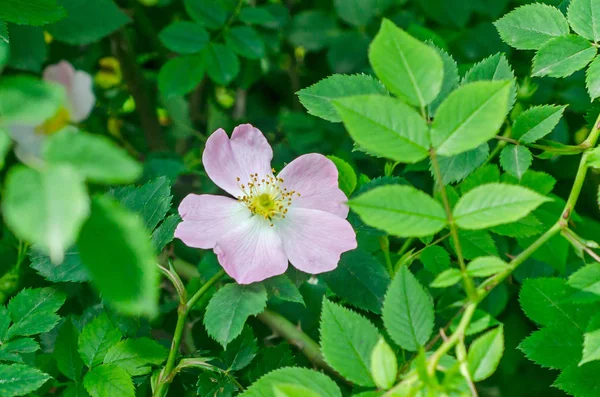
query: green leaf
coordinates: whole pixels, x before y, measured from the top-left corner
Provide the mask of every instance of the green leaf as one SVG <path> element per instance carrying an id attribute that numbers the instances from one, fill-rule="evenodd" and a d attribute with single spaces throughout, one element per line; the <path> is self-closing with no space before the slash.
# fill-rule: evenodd
<path id="1" fill-rule="evenodd" d="M 525 143 L 532 143 L 542 138 L 551 133 L 558 123 L 563 114 L 567 106 L 544 105 L 532 107 L 528 109 L 517 117 L 513 125 L 512 134 L 513 138 Z"/>
<path id="2" fill-rule="evenodd" d="M 335 304 L 325 299 L 323 304 L 320 327 L 321 350 L 328 364 L 348 380 L 358 385 L 370 387 L 375 386 L 370 373 L 371 353 L 380 338 L 378 330 L 365 318 L 341 306 Z"/>
<path id="3" fill-rule="evenodd" d="M 533 160 L 533 157 L 530 151 L 527 147 L 520 145 L 507 145 L 502 150 L 500 157 L 500 163 L 504 171 L 516 177 L 520 180 L 524 174 L 529 168 Z"/>
<path id="4" fill-rule="evenodd" d="M 252 25 L 259 25 L 271 29 L 279 29 L 286 23 L 289 18 L 287 8 L 279 4 L 271 4 L 266 6 L 244 7 L 240 10 L 239 16 L 239 20 L 244 23 Z"/>
<path id="5" fill-rule="evenodd" d="M 459 239 L 463 253 L 463 256 L 467 259 L 471 260 L 481 256 L 499 256 L 498 250 L 492 237 L 488 232 L 481 230 L 459 230 Z M 456 249 L 453 241 L 449 241 L 453 250 L 456 251 Z"/>
<path id="6" fill-rule="evenodd" d="M 485 143 L 476 148 L 450 157 L 440 156 L 437 158 L 442 177 L 442 181 L 444 185 L 463 180 L 480 166 L 487 160 L 489 153 L 489 145 Z M 431 174 L 435 174 L 433 170 Z"/>
<path id="7" fill-rule="evenodd" d="M 221 28 L 225 23 L 227 19 L 227 12 L 223 6 L 219 1 L 211 0 L 184 0 L 185 7 L 187 12 L 195 21 L 209 29 L 213 30 Z"/>
<path id="8" fill-rule="evenodd" d="M 516 99 L 516 86 L 514 73 L 504 54 L 498 53 L 487 58 L 476 64 L 470 69 L 466 73 L 463 79 L 463 84 L 473 82 L 485 80 L 493 81 L 504 80 L 511 80 L 511 86 L 508 99 L 508 108 L 511 109 Z"/>
<path id="9" fill-rule="evenodd" d="M 583 366 L 573 365 L 563 370 L 552 386 L 564 391 L 571 395 L 584 397 L 597 395 L 600 391 L 597 379 L 597 375 L 600 370 L 600 363 L 596 362 L 592 362 L 584 365 Z"/>
<path id="10" fill-rule="evenodd" d="M 277 397 L 318 397 L 320 396 L 309 389 L 302 386 L 290 384 L 281 384 L 274 387 L 274 396 Z"/>
<path id="11" fill-rule="evenodd" d="M 150 231 L 154 230 L 158 224 L 165 216 L 171 205 L 172 198 L 169 180 L 165 177 L 160 177 L 139 187 L 133 186 L 134 185 L 114 189 L 111 193 L 124 207 L 133 212 L 139 214 L 147 230 Z"/>
<path id="12" fill-rule="evenodd" d="M 77 45 L 88 44 L 96 42 L 114 32 L 129 22 L 130 18 L 124 13 L 119 8 L 112 0 L 58 0 L 58 4 L 65 8 L 67 17 L 47 27 L 48 32 L 57 40 L 68 44 Z"/>
<path id="13" fill-rule="evenodd" d="M 591 318 L 589 323 L 584 334 L 583 351 L 583 355 L 581 361 L 579 362 L 579 366 L 589 362 L 594 361 L 600 360 L 600 314 L 596 314 Z"/>
<path id="14" fill-rule="evenodd" d="M 12 145 L 12 141 L 9 134 L 8 133 L 5 129 L 1 128 L 0 129 L 0 170 L 4 169 L 6 155 L 7 155 L 10 150 Z"/>
<path id="15" fill-rule="evenodd" d="M 47 45 L 44 39 L 44 28 L 24 25 L 17 25 L 9 24 L 9 30 L 11 39 L 8 48 L 8 61 L 7 66 L 17 69 L 32 72 L 39 73 L 47 59 L 48 53 Z"/>
<path id="16" fill-rule="evenodd" d="M 6 334 L 8 329 L 11 323 L 11 317 L 10 317 L 8 309 L 4 306 L 0 306 L 0 341 L 5 342 L 7 341 Z"/>
<path id="17" fill-rule="evenodd" d="M 422 237 L 438 233 L 446 224 L 446 217 L 443 207 L 435 200 L 425 193 L 410 186 L 397 186 L 391 185 L 376 188 L 349 201 L 349 205 L 361 218 L 365 223 L 394 235 L 402 237 Z"/>
<path id="18" fill-rule="evenodd" d="M 543 367 L 555 369 L 563 369 L 578 362 L 581 358 L 581 348 L 583 341 L 581 331 L 574 327 L 553 326 L 546 327 L 534 332 L 522 341 L 518 347 L 526 356 L 530 360 Z"/>
<path id="19" fill-rule="evenodd" d="M 91 397 L 104 397 L 108 396 L 131 397 L 135 397 L 135 389 L 131 378 L 125 370 L 115 365 L 101 365 L 91 369 L 86 374 L 83 380 L 85 388 Z"/>
<path id="20" fill-rule="evenodd" d="M 285 274 L 267 279 L 263 283 L 270 297 L 274 297 L 283 301 L 299 303 L 304 305 L 304 299 L 298 288 Z"/>
<path id="21" fill-rule="evenodd" d="M 2 41 L 5 43 L 9 43 L 9 36 L 7 28 L 7 23 L 1 19 L 0 20 L 0 41 Z"/>
<path id="22" fill-rule="evenodd" d="M 18 363 L 23 363 L 23 359 L 19 354 L 28 353 L 32 353 L 38 351 L 40 348 L 39 344 L 32 338 L 17 338 L 5 343 L 0 346 L 0 361 L 10 361 Z"/>
<path id="23" fill-rule="evenodd" d="M 197 387 L 197 393 L 199 396 L 232 397 L 237 389 L 237 387 L 233 382 L 231 377 L 223 373 L 214 373 L 206 371 L 200 374 L 196 385 Z"/>
<path id="24" fill-rule="evenodd" d="M 506 270 L 509 269 L 509 265 L 504 261 L 497 257 L 491 256 L 486 256 L 477 258 L 468 264 L 467 269 L 467 273 L 472 277 L 488 277 Z"/>
<path id="25" fill-rule="evenodd" d="M 220 44 L 211 44 L 205 51 L 205 56 L 206 70 L 210 78 L 216 83 L 220 85 L 227 85 L 233 81 L 236 78 L 240 71 L 240 63 L 235 53 L 227 46 Z"/>
<path id="26" fill-rule="evenodd" d="M 29 251 L 29 255 L 31 263 L 31 267 L 37 271 L 41 276 L 52 282 L 84 282 L 89 281 L 89 275 L 82 262 L 79 253 L 75 247 L 69 248 L 65 253 L 63 262 L 59 264 L 52 263 L 51 258 L 34 247 Z"/>
<path id="27" fill-rule="evenodd" d="M 480 309 L 476 309 L 471 321 L 465 332 L 465 335 L 470 336 L 481 332 L 489 328 L 500 324 L 497 320 L 488 313 Z M 458 327 L 460 323 L 461 317 L 455 317 L 452 322 L 450 328 L 454 333 Z"/>
<path id="28" fill-rule="evenodd" d="M 238 26 L 227 30 L 225 34 L 225 42 L 227 46 L 241 56 L 250 59 L 259 59 L 265 57 L 265 44 L 261 36 L 250 26 Z"/>
<path id="29" fill-rule="evenodd" d="M 90 368 L 94 367 L 103 362 L 105 356 L 109 349 L 118 343 L 121 339 L 122 335 L 118 328 L 113 324 L 105 313 L 103 313 L 85 325 L 78 340 L 78 350 L 81 357 L 86 366 Z"/>
<path id="30" fill-rule="evenodd" d="M 226 366 L 228 371 L 238 371 L 248 366 L 252 361 L 258 352 L 258 346 L 254 335 L 251 328 L 246 325 L 241 334 L 230 343 L 225 351 L 221 356 L 221 360 Z"/>
<path id="31" fill-rule="evenodd" d="M 597 0 L 570 0 L 567 16 L 570 25 L 577 34 L 591 41 L 596 42 L 600 41 L 600 15 L 598 11 L 600 7 L 600 2 Z"/>
<path id="32" fill-rule="evenodd" d="M 552 200 L 533 191 L 519 186 L 499 183 L 489 183 L 491 184 L 482 185 L 470 191 L 461 198 L 454 208 L 453 213 L 454 218 L 458 226 L 465 229 L 483 229 L 501 224 L 513 222 L 525 216 L 543 203 Z"/>
<path id="33" fill-rule="evenodd" d="M 358 181 L 357 175 L 351 165 L 344 160 L 332 155 L 326 157 L 331 160 L 335 164 L 338 171 L 338 183 L 341 190 L 349 197 L 354 191 L 357 185 Z"/>
<path id="34" fill-rule="evenodd" d="M 228 284 L 219 290 L 211 299 L 206 309 L 204 319 L 204 323 L 208 334 L 218 342 L 225 348 L 232 340 L 240 334 L 246 321 L 249 316 L 259 314 L 264 310 L 267 299 L 267 294 L 263 284 L 257 284 L 243 285 L 235 284 Z"/>
<path id="35" fill-rule="evenodd" d="M 431 136 L 432 145 L 437 149 L 438 154 L 445 156 L 457 154 L 475 148 L 493 137 L 501 127 L 508 111 L 508 97 L 512 83 L 505 81 L 482 81 L 480 82 L 470 83 L 459 88 L 450 94 L 439 107 L 432 125 Z"/>
<path id="36" fill-rule="evenodd" d="M 410 107 L 393 98 L 385 96 L 374 96 L 357 96 L 333 100 L 333 104 L 350 135 L 360 148 L 374 155 L 388 158 L 405 163 L 415 163 L 427 157 L 429 144 L 427 124 L 419 114 Z"/>
<path id="37" fill-rule="evenodd" d="M 554 37 L 565 36 L 569 33 L 569 27 L 566 19 L 562 13 L 554 7 L 539 3 L 525 5 L 518 8 L 509 13 L 494 23 L 503 41 L 513 47 L 523 50 L 537 50 Z"/>
<path id="38" fill-rule="evenodd" d="M 388 94 L 384 86 L 377 80 L 371 76 L 363 74 L 349 75 L 334 74 L 312 85 L 297 92 L 299 99 L 303 106 L 307 109 L 308 113 L 332 122 L 341 122 L 342 120 L 338 114 L 332 102 L 335 99 L 355 96 L 368 95 L 382 95 L 387 96 Z"/>
<path id="39" fill-rule="evenodd" d="M 339 33 L 335 19 L 329 14 L 320 10 L 308 10 L 294 14 L 289 31 L 288 39 L 290 43 L 296 47 L 302 47 L 307 51 L 318 51 L 329 45 L 334 37 L 336 37 Z"/>
<path id="40" fill-rule="evenodd" d="M 462 277 L 461 272 L 457 269 L 452 268 L 444 271 L 437 276 L 430 285 L 433 288 L 446 288 L 452 286 L 461 281 Z"/>
<path id="41" fill-rule="evenodd" d="M 591 99 L 593 101 L 600 96 L 600 58 L 596 56 L 586 71 L 586 86 Z"/>
<path id="42" fill-rule="evenodd" d="M 433 102 L 429 106 L 429 111 L 430 115 L 434 115 L 436 112 L 439 106 L 448 95 L 458 87 L 459 83 L 459 76 L 457 64 L 453 57 L 444 50 L 432 45 L 431 45 L 441 58 L 443 63 L 443 79 L 440 91 Z"/>
<path id="43" fill-rule="evenodd" d="M 443 63 L 439 54 L 431 47 L 419 41 L 394 25 L 391 21 L 384 19 L 380 29 L 372 43 L 369 50 L 369 59 L 374 71 L 379 78 L 390 91 L 410 104 L 423 108 L 434 100 L 440 92 L 443 78 Z"/>
<path id="44" fill-rule="evenodd" d="M 42 81 L 33 77 L 20 75 L 22 76 L 17 76 L 3 77 L 0 81 L 0 121 L 4 124 L 15 124 L 38 125 L 54 115 L 63 104 L 65 99 L 65 91 L 63 87 L 59 85 Z"/>
<path id="45" fill-rule="evenodd" d="M 168 350 L 160 344 L 152 339 L 143 337 L 144 338 L 122 340 L 110 348 L 107 352 L 103 361 L 105 365 L 110 364 L 115 365 L 123 369 L 131 376 L 139 376 L 149 373 L 151 369 L 149 365 L 160 365 L 167 358 Z"/>
<path id="46" fill-rule="evenodd" d="M 468 352 L 467 362 L 469 370 L 474 381 L 481 381 L 492 375 L 496 369 L 502 357 L 504 349 L 504 341 L 503 326 L 499 326 L 476 339 L 471 345 Z"/>
<path id="47" fill-rule="evenodd" d="M 507 224 L 498 225 L 491 228 L 492 232 L 499 235 L 504 236 L 519 238 L 535 236 L 544 232 L 544 228 L 542 222 L 531 213 L 515 222 Z"/>
<path id="48" fill-rule="evenodd" d="M 275 370 L 262 377 L 238 396 L 243 397 L 277 397 L 274 391 L 274 386 L 282 384 L 292 384 L 301 385 L 315 393 L 321 397 L 342 397 L 341 392 L 335 382 L 322 373 L 312 370 L 304 368 L 293 368 L 289 367 Z"/>
<path id="49" fill-rule="evenodd" d="M 177 96 L 186 94 L 195 89 L 204 77 L 205 67 L 204 59 L 201 56 L 193 55 L 181 56 L 168 60 L 160 69 L 158 77 L 158 87 L 162 95 L 168 98 L 172 96 Z"/>
<path id="50" fill-rule="evenodd" d="M 437 275 L 448 269 L 449 269 L 451 261 L 450 256 L 447 251 L 443 248 L 437 245 L 434 245 L 424 248 L 419 257 L 424 266 L 428 271 L 434 275 Z"/>
<path id="51" fill-rule="evenodd" d="M 78 381 L 83 373 L 83 363 L 79 355 L 77 348 L 78 344 L 79 332 L 70 319 L 63 323 L 57 337 L 54 348 L 54 355 L 59 371 L 68 378 L 74 381 Z"/>
<path id="52" fill-rule="evenodd" d="M 545 76 L 556 77 L 566 77 L 583 68 L 593 60 L 597 52 L 596 48 L 587 40 L 579 36 L 573 35 L 559 37 L 551 40 L 542 47 L 536 54 L 533 60 L 533 65 L 532 76 L 537 77 Z"/>
<path id="53" fill-rule="evenodd" d="M 50 254 L 51 259 L 56 263 L 62 262 L 66 249 L 73 244 L 82 225 L 89 213 L 89 200 L 84 183 L 78 173 L 71 167 L 61 165 L 51 166 L 40 172 L 23 166 L 13 167 L 7 176 L 5 193 L 3 203 L 4 220 L 17 236 L 24 240 L 33 242 Z"/>
<path id="54" fill-rule="evenodd" d="M 386 295 L 383 310 L 383 322 L 391 338 L 403 349 L 411 351 L 416 351 L 427 342 L 431 335 L 434 324 L 434 308 L 432 299 L 405 265 L 397 273 Z"/>
<path id="55" fill-rule="evenodd" d="M 68 385 L 63 392 L 64 393 L 60 396 L 63 397 L 89 397 L 89 395 L 85 389 L 83 383 L 74 383 L 72 382 L 68 384 Z"/>
<path id="56" fill-rule="evenodd" d="M 60 132 L 51 136 L 45 143 L 43 157 L 51 164 L 61 164 L 73 166 L 82 175 L 91 182 L 109 184 L 130 183 L 141 176 L 142 168 L 138 162 L 128 155 L 126 151 L 115 144 L 107 138 L 78 131 L 74 129 L 67 128 Z"/>
<path id="57" fill-rule="evenodd" d="M 187 21 L 175 21 L 166 27 L 160 32 L 159 37 L 166 48 L 176 53 L 183 54 L 191 54 L 196 53 L 203 49 L 209 42 L 209 36 L 206 30 L 199 24 Z"/>
<path id="58" fill-rule="evenodd" d="M 177 226 L 181 221 L 179 214 L 174 214 L 167 217 L 154 231 L 151 238 L 153 244 L 157 253 L 160 253 L 167 244 L 171 242 L 174 238 L 174 233 Z"/>
<path id="59" fill-rule="evenodd" d="M 49 331 L 56 325 L 60 318 L 55 312 L 64 304 L 66 297 L 63 293 L 51 287 L 46 288 L 30 289 L 24 289 L 9 301 L 8 308 L 13 324 L 7 331 L 6 337 L 7 341 L 15 336 L 25 336 L 37 334 Z"/>
<path id="60" fill-rule="evenodd" d="M 376 15 L 378 11 L 376 7 L 377 0 L 334 0 L 335 10 L 340 18 L 351 25 L 359 27 L 364 27 Z"/>
<path id="61" fill-rule="evenodd" d="M 0 364 L 0 396 L 4 397 L 23 396 L 28 395 L 41 387 L 45 382 L 51 378 L 50 376 L 36 368 L 31 367 L 27 365 L 17 364 L 6 365 L 4 364 Z"/>
<path id="62" fill-rule="evenodd" d="M 43 25 L 57 21 L 65 17 L 65 10 L 58 4 L 56 0 L 37 0 L 33 1 L 13 0 L 4 0 L 0 11 L 0 19 L 17 24 L 38 26 Z"/>
<path id="63" fill-rule="evenodd" d="M 371 356 L 371 375 L 377 387 L 384 390 L 392 387 L 396 379 L 398 370 L 398 365 L 396 356 L 393 350 L 387 343 L 384 338 L 380 338 L 378 342 L 372 351 Z"/>
<path id="64" fill-rule="evenodd" d="M 92 209 L 91 216 L 82 228 L 77 244 L 81 258 L 87 269 L 95 286 L 101 293 L 104 299 L 112 304 L 120 311 L 127 314 L 145 315 L 152 316 L 157 312 L 158 292 L 158 273 L 154 251 L 150 238 L 139 217 L 128 211 L 108 196 L 96 196 L 92 201 Z"/>
<path id="65" fill-rule="evenodd" d="M 330 289 L 338 296 L 343 299 L 348 303 L 358 308 L 380 314 L 383 304 L 384 296 L 390 282 L 389 274 L 377 259 L 365 251 L 358 249 L 342 254 L 338 266 L 334 271 L 323 274 L 323 277 Z"/>
<path id="66" fill-rule="evenodd" d="M 572 297 L 573 301 L 591 302 L 600 300 L 600 263 L 592 263 L 581 268 L 569 276 L 568 283 L 569 286 L 578 290 Z"/>

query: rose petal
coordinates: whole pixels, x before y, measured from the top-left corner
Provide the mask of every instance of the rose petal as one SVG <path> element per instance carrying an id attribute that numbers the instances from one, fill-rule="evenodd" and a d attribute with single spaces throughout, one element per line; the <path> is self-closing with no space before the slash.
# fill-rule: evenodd
<path id="1" fill-rule="evenodd" d="M 68 92 L 71 108 L 71 120 L 75 122 L 80 122 L 86 119 L 91 112 L 95 104 L 96 99 L 93 90 L 93 82 L 92 78 L 88 73 L 81 71 L 76 71 L 72 83 L 70 90 Z"/>
<path id="2" fill-rule="evenodd" d="M 333 270 L 337 267 L 341 254 L 357 247 L 356 234 L 347 220 L 328 212 L 311 209 L 291 207 L 285 219 L 276 223 L 275 227 L 281 236 L 286 254 L 291 264 L 298 269 L 307 273 L 316 274 Z"/>
<path id="3" fill-rule="evenodd" d="M 45 68 L 43 74 L 43 80 L 55 82 L 64 86 L 67 91 L 69 91 L 75 75 L 75 70 L 71 64 L 67 61 L 63 60 L 56 64 L 50 65 Z"/>
<path id="4" fill-rule="evenodd" d="M 175 237 L 180 239 L 187 245 L 195 248 L 210 249 L 214 248 L 218 240 L 232 230 L 248 220 L 252 216 L 249 210 L 235 200 L 228 197 L 211 195 L 200 195 L 190 194 L 184 198 L 179 207 L 179 213 L 183 221 L 177 227 L 175 231 Z"/>
<path id="5" fill-rule="evenodd" d="M 248 284 L 266 279 L 284 273 L 288 266 L 288 260 L 283 248 L 283 244 L 274 227 L 271 227 L 269 222 L 260 216 L 254 216 L 220 239 L 214 249 L 220 263 L 228 274 L 240 284 Z"/>
<path id="6" fill-rule="evenodd" d="M 270 162 L 273 156 L 272 149 L 261 131 L 248 124 L 244 124 L 235 128 L 230 140 L 223 129 L 218 129 L 208 138 L 202 159 L 206 172 L 214 183 L 229 193 L 236 197 L 242 194 L 238 184 L 247 184 L 250 174 L 258 173 L 262 177 L 271 174 Z M 239 183 L 236 178 L 242 179 Z"/>
<path id="7" fill-rule="evenodd" d="M 347 199 L 344 193 L 339 189 L 338 180 L 338 172 L 334 163 L 321 154 L 312 153 L 300 156 L 287 165 L 277 176 L 283 179 L 282 187 L 299 192 L 300 196 L 294 196 L 292 204 L 295 207 L 315 209 L 331 213 L 343 218 L 347 217 L 349 209 L 345 203 Z"/>

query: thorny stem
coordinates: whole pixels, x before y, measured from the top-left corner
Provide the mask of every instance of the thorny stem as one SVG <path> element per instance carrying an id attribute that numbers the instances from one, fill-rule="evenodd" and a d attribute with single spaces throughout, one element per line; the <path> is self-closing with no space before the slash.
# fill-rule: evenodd
<path id="1" fill-rule="evenodd" d="M 464 287 L 468 297 L 472 300 L 476 300 L 476 290 L 473 284 L 473 280 L 467 275 L 466 267 L 458 234 L 458 229 L 454 221 L 448 197 L 442 180 L 442 176 L 435 150 L 431 148 L 430 157 L 436 180 L 443 202 L 446 215 L 454 245 L 463 281 Z"/>

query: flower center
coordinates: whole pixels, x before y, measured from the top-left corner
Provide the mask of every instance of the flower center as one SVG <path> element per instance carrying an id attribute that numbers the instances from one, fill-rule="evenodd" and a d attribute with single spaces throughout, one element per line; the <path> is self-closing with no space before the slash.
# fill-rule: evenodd
<path id="1" fill-rule="evenodd" d="M 42 124 L 36 128 L 37 134 L 50 135 L 62 129 L 69 124 L 70 118 L 69 112 L 66 108 L 61 106 L 55 115 L 48 119 Z"/>
<path id="2" fill-rule="evenodd" d="M 268 219 L 273 227 L 273 220 L 284 219 L 292 202 L 293 196 L 300 196 L 300 193 L 283 188 L 281 185 L 284 181 L 284 179 L 269 175 L 262 177 L 257 174 L 251 174 L 247 182 L 243 184 L 240 177 L 236 178 L 239 186 L 243 194 L 237 197 L 238 201 L 246 206 L 253 214 L 261 216 L 267 220 Z"/>

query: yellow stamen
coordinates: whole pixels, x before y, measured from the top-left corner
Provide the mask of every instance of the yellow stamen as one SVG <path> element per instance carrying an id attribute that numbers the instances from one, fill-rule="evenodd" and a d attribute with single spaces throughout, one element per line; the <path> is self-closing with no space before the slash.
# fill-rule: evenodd
<path id="1" fill-rule="evenodd" d="M 62 129 L 69 124 L 70 119 L 70 115 L 68 110 L 64 107 L 60 107 L 56 114 L 47 120 L 42 124 L 35 129 L 38 134 L 50 135 Z"/>
<path id="2" fill-rule="evenodd" d="M 290 191 L 286 188 L 282 188 L 283 179 L 271 175 L 267 175 L 259 178 L 259 174 L 250 174 L 246 184 L 241 184 L 242 178 L 238 177 L 236 179 L 243 195 L 237 197 L 238 201 L 246 206 L 253 214 L 261 216 L 270 222 L 272 227 L 274 220 L 284 219 L 292 202 L 292 198 L 296 195 L 300 195 L 295 191 Z"/>

